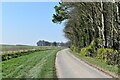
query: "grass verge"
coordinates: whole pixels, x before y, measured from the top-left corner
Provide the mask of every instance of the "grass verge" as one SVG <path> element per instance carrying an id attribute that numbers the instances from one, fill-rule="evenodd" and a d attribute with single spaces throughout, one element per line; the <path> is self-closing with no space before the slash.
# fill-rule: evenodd
<path id="1" fill-rule="evenodd" d="M 34 52 L 28 55 L 23 56 L 16 58 L 15 58 L 5 61 L 2 62 L 2 78 L 56 78 L 55 69 L 55 64 L 54 66 L 55 61 L 55 57 L 57 52 L 62 49 L 51 49 L 53 50 L 48 50 L 36 52 Z"/>
<path id="2" fill-rule="evenodd" d="M 104 70 L 108 70 L 106 72 L 107 74 L 107 72 L 111 74 L 110 75 L 114 77 L 118 77 L 120 74 L 119 69 L 120 71 L 120 68 L 114 66 L 108 65 L 107 64 L 100 61 L 96 59 L 84 56 L 75 52 L 70 50 L 70 52 L 79 58 L 86 62 L 96 66 L 102 69 L 103 67 Z M 110 72 L 108 72 L 108 71 L 109 71 Z"/>

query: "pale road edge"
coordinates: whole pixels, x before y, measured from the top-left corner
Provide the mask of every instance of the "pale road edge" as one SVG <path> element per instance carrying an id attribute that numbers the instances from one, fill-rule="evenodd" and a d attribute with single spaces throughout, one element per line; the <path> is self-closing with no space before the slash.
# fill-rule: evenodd
<path id="1" fill-rule="evenodd" d="M 57 79 L 59 75 L 58 73 L 58 70 L 56 62 L 57 62 L 57 56 L 59 52 L 63 50 L 63 49 L 59 51 L 56 53 L 55 64 L 55 69 Z"/>
<path id="2" fill-rule="evenodd" d="M 70 50 L 67 51 L 75 57 L 79 59 L 87 64 L 92 67 L 97 69 L 97 70 L 101 71 L 106 74 L 114 78 L 119 78 L 119 80 L 120 80 L 120 76 L 115 74 L 115 73 L 109 71 L 98 66 L 87 61 L 78 57 L 77 55 L 71 53 Z"/>

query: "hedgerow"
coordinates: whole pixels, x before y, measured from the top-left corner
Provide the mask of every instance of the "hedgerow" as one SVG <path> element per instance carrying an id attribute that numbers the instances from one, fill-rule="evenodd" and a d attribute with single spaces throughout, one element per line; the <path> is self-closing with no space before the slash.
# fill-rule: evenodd
<path id="1" fill-rule="evenodd" d="M 27 55 L 34 52 L 43 51 L 41 50 L 29 50 L 31 51 L 24 52 L 20 52 L 12 54 L 3 54 L 2 57 L 2 61 L 8 60 L 13 58 L 17 58 L 21 56 Z M 47 50 L 49 49 L 44 49 Z"/>
<path id="2" fill-rule="evenodd" d="M 109 65 L 119 66 L 117 65 L 119 65 L 120 57 L 120 51 L 112 49 L 104 48 L 99 48 L 102 46 L 100 42 L 102 40 L 98 39 L 95 39 L 95 41 L 94 39 L 88 47 L 81 48 L 80 53 L 82 55 L 94 58 L 103 62 Z"/>
<path id="3" fill-rule="evenodd" d="M 104 48 L 101 48 L 97 49 L 97 54 L 96 58 L 110 65 L 114 65 L 118 66 L 118 63 L 120 59 L 120 53 L 116 50 Z"/>

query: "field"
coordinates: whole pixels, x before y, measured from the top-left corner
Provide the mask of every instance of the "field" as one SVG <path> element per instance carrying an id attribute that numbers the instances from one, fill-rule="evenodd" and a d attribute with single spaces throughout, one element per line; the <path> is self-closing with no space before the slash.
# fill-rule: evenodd
<path id="1" fill-rule="evenodd" d="M 55 48 L 57 49 L 45 50 L 32 52 L 27 55 L 24 55 L 17 58 L 9 59 L 11 60 L 2 61 L 2 77 L 5 78 L 54 78 L 56 77 L 55 72 L 55 65 L 54 67 L 55 60 L 55 56 L 58 50 L 59 52 L 60 48 Z"/>
<path id="2" fill-rule="evenodd" d="M 28 46 L 14 45 L 0 45 L 0 55 L 8 54 L 12 54 L 20 52 L 32 51 L 33 50 L 40 50 L 49 49 L 53 49 L 57 47 L 54 47 L 50 46 L 52 47 L 48 46 Z"/>
<path id="3" fill-rule="evenodd" d="M 54 47 L 42 46 L 24 46 L 18 45 L 20 46 L 12 45 L 3 45 L 1 46 L 0 44 L 0 55 L 2 55 L 2 60 L 1 58 L 2 62 L 0 62 L 0 67 L 2 67 L 2 78 L 56 78 L 55 67 L 55 57 L 57 52 L 63 48 Z M 1 73 L 0 75 L 1 77 Z"/>
<path id="4" fill-rule="evenodd" d="M 0 45 L 0 50 L 3 51 L 13 51 L 20 50 L 31 49 L 35 49 L 43 47 L 47 47 L 45 46 L 28 46 L 16 45 Z"/>

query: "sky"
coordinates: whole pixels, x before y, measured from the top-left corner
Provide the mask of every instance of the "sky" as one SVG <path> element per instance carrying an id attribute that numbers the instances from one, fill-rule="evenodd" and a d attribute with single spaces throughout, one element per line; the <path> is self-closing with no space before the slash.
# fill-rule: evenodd
<path id="1" fill-rule="evenodd" d="M 59 4 L 57 3 L 59 2 L 3 2 L 2 5 L 2 44 L 7 44 L 14 45 L 18 44 L 27 45 L 36 45 L 36 42 L 40 40 L 44 40 L 53 42 L 54 41 L 61 42 L 65 42 L 67 41 L 65 37 L 63 32 L 64 26 L 63 24 L 56 24 L 52 22 L 52 16 L 55 11 L 54 10 L 54 6 Z"/>

